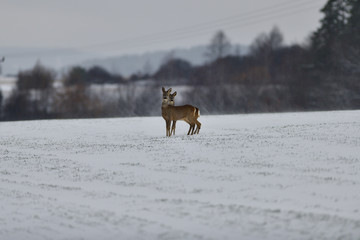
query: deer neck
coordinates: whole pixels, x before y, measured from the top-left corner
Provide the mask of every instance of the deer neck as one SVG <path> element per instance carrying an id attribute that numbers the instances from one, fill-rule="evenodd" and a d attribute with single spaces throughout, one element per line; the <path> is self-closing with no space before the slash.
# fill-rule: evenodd
<path id="1" fill-rule="evenodd" d="M 162 116 L 166 121 L 169 117 L 168 110 L 168 103 L 166 102 L 162 102 L 161 111 L 162 109 Z"/>
<path id="2" fill-rule="evenodd" d="M 163 109 L 168 107 L 168 103 L 166 102 L 162 102 L 162 104 L 161 108 Z"/>

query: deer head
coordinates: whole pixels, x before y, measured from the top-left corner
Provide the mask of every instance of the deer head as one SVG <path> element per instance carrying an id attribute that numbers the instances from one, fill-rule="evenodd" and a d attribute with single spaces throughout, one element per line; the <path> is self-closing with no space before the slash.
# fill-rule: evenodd
<path id="1" fill-rule="evenodd" d="M 170 88 L 167 90 L 166 91 L 164 87 L 162 87 L 162 96 L 163 94 L 162 99 L 162 104 L 165 105 L 165 104 L 167 105 L 169 101 L 169 96 L 172 90 L 172 88 Z"/>
<path id="2" fill-rule="evenodd" d="M 174 106 L 174 99 L 177 94 L 176 90 L 173 94 L 169 94 L 169 100 L 168 104 L 172 106 Z"/>

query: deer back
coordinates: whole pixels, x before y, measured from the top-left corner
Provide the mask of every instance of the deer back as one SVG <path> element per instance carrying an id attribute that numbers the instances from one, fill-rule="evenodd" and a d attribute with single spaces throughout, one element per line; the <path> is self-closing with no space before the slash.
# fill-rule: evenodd
<path id="1" fill-rule="evenodd" d="M 168 109 L 168 111 L 169 119 L 173 121 L 182 120 L 187 120 L 190 122 L 192 122 L 196 120 L 197 118 L 197 112 L 195 107 L 190 105 L 176 106 L 170 106 L 169 104 Z"/>

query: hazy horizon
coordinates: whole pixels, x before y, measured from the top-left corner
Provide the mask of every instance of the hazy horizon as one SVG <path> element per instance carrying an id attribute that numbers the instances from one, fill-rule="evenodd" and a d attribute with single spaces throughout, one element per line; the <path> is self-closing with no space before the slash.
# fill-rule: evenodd
<path id="1" fill-rule="evenodd" d="M 109 0 L 105 2 L 96 0 L 56 1 L 35 0 L 30 2 L 23 0 L 14 1 L 4 0 L 0 12 L 0 26 L 2 30 L 1 47 L 10 47 L 75 49 L 98 54 L 113 55 L 133 54 L 159 50 L 166 50 L 179 47 L 184 48 L 208 43 L 212 35 L 219 30 L 223 30 L 234 44 L 249 45 L 257 35 L 263 32 L 268 32 L 274 25 L 278 26 L 284 35 L 286 43 L 303 42 L 309 34 L 317 28 L 321 15 L 319 11 L 324 4 L 325 0 L 312 1 L 306 0 L 293 1 L 285 0 L 276 0 L 269 2 L 264 0 L 246 1 L 229 0 L 221 1 L 195 1 L 186 0 L 179 2 L 171 2 L 164 0 L 157 0 L 150 3 L 145 1 L 121 1 Z"/>
<path id="2" fill-rule="evenodd" d="M 148 1 L 121 1 L 109 0 L 104 2 L 99 0 L 55 1 L 35 0 L 30 2 L 23 0 L 12 1 L 5 0 L 1 2 L 0 15 L 0 26 L 2 33 L 0 40 L 0 57 L 5 55 L 6 61 L 2 64 L 3 74 L 15 74 L 17 70 L 30 68 L 38 61 L 55 68 L 59 68 L 68 65 L 81 63 L 88 60 L 118 56 L 137 55 L 161 51 L 169 51 L 173 49 L 187 49 L 208 44 L 213 35 L 219 30 L 223 30 L 232 43 L 247 46 L 261 33 L 270 31 L 274 26 L 278 27 L 283 34 L 285 44 L 303 43 L 312 32 L 318 27 L 321 16 L 320 10 L 326 1 L 322 0 L 313 1 L 305 0 L 294 1 L 286 0 L 275 0 L 270 2 L 263 0 L 248 1 L 226 0 L 222 1 L 208 0 L 172 2 L 164 0 Z"/>

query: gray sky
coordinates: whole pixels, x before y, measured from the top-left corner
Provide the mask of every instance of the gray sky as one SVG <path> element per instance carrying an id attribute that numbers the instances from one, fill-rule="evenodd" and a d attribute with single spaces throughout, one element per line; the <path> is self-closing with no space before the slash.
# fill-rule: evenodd
<path id="1" fill-rule="evenodd" d="M 286 43 L 303 42 L 309 34 L 318 27 L 321 16 L 319 10 L 327 0 L 198 0 L 58 0 L 0 0 L 0 47 L 72 48 L 111 55 L 130 53 L 138 53 L 156 50 L 207 44 L 216 31 L 222 29 L 233 43 L 249 45 L 260 32 L 268 32 L 274 25 L 278 26 L 284 35 Z"/>

